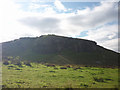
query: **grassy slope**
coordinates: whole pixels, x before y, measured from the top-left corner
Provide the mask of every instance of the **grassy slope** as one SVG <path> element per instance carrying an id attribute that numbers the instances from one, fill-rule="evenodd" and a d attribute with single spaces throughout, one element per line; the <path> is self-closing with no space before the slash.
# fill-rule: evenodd
<path id="1" fill-rule="evenodd" d="M 54 54 L 42 54 L 32 53 L 34 52 L 30 53 L 30 52 L 26 54 L 22 55 L 24 56 L 20 56 L 21 58 L 21 60 L 26 60 L 30 61 L 30 60 L 34 62 L 36 61 L 49 63 L 58 64 L 82 64 L 95 65 L 97 64 L 96 61 L 100 61 L 101 62 L 100 65 L 116 65 L 117 62 L 118 64 L 118 56 L 116 53 L 115 55 L 109 52 L 110 53 L 102 52 L 105 53 L 101 56 L 101 53 L 97 52 L 92 53 L 94 52 L 89 53 L 91 52 L 85 52 L 77 53 L 70 51 L 72 52 L 65 51 L 63 52 L 62 52 Z M 107 57 L 103 59 L 103 58 L 100 57 L 106 57 L 105 56 Z M 111 55 L 111 59 L 110 57 Z"/>
<path id="2" fill-rule="evenodd" d="M 28 67 L 30 66 L 23 65 L 23 67 L 19 67 L 15 65 L 10 64 L 12 65 L 3 65 L 2 69 L 3 69 L 2 73 L 3 87 L 8 88 L 43 88 L 43 87 L 46 88 L 46 87 L 49 88 L 86 88 L 84 87 L 91 88 L 117 88 L 118 82 L 118 69 L 104 68 L 90 67 L 81 67 L 81 69 L 75 70 L 72 69 L 74 68 L 60 69 L 61 66 L 55 66 L 59 69 L 54 69 L 54 67 L 46 67 L 45 65 L 32 63 L 32 66 L 34 67 Z M 100 81 L 95 81 L 94 78 L 96 78 Z M 17 68 L 22 69 L 20 70 L 14 70 Z M 10 66 L 15 66 L 13 67 L 7 67 Z M 102 78 L 102 82 L 101 80 L 100 78 Z"/>
<path id="3" fill-rule="evenodd" d="M 59 64 L 90 64 L 95 65 L 97 64 L 96 61 L 99 62 L 100 62 L 101 65 L 117 65 L 118 61 L 118 54 L 110 50 L 104 48 L 100 46 L 96 45 L 96 43 L 92 41 L 81 39 L 70 38 L 61 36 L 51 35 L 42 35 L 44 36 L 33 38 L 23 38 L 8 42 L 2 43 L 2 49 L 3 59 L 4 59 L 9 56 L 20 56 L 21 58 L 20 60 L 36 61 L 43 62 Z"/>

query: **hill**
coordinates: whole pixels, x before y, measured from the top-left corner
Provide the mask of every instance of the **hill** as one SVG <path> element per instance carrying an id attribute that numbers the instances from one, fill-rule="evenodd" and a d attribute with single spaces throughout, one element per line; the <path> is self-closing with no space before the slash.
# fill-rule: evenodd
<path id="1" fill-rule="evenodd" d="M 2 51 L 3 56 L 3 60 L 4 59 L 9 56 L 14 56 L 12 57 L 20 56 L 20 59 L 23 60 L 28 60 L 38 62 L 52 63 L 59 64 L 78 64 L 95 65 L 117 65 L 118 61 L 118 56 L 119 54 L 113 51 L 107 49 L 98 45 L 97 44 L 96 42 L 88 40 L 82 39 L 73 38 L 61 36 L 51 35 L 41 35 L 43 36 L 32 38 L 28 37 L 17 39 L 16 40 L 2 43 L 2 47 L 3 53 Z"/>

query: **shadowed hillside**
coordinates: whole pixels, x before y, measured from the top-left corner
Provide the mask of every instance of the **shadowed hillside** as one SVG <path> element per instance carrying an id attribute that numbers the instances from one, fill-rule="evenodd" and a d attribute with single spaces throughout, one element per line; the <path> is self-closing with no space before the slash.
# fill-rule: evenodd
<path id="1" fill-rule="evenodd" d="M 43 36 L 32 38 L 27 37 L 25 38 L 21 38 L 16 40 L 3 43 L 2 42 L 3 55 L 3 59 L 8 56 L 20 56 L 21 60 L 26 60 L 42 62 L 48 63 L 63 64 L 81 64 L 98 65 L 117 65 L 118 59 L 118 53 L 115 52 L 104 48 L 98 45 L 97 44 L 96 42 L 82 39 L 73 38 L 60 36 L 52 35 L 41 35 Z"/>

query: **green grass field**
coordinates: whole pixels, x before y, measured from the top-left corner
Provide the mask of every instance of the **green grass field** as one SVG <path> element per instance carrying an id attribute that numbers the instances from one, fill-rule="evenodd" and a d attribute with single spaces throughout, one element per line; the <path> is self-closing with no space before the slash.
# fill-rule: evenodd
<path id="1" fill-rule="evenodd" d="M 11 64 L 7 65 L 3 65 L 2 68 L 2 87 L 5 88 L 118 88 L 118 70 L 117 68 L 113 69 L 111 68 L 107 68 L 89 67 L 80 67 L 80 69 L 74 70 L 75 67 L 79 67 L 78 66 L 74 66 L 74 68 L 61 69 L 59 68 L 64 66 L 55 65 L 55 67 L 48 67 L 42 64 L 32 63 L 31 62 L 32 67 L 22 64 L 22 67 L 20 67 L 16 65 Z"/>

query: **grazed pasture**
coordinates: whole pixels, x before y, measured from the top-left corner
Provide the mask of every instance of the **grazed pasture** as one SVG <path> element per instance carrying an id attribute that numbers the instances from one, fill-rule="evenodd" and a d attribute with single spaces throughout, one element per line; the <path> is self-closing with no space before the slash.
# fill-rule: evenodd
<path id="1" fill-rule="evenodd" d="M 13 64 L 9 63 L 5 65 L 6 64 L 3 64 L 2 71 L 2 87 L 5 88 L 118 88 L 118 69 L 116 68 L 109 68 L 91 67 L 87 67 L 76 65 L 75 66 L 71 65 L 64 66 L 56 65 L 49 65 L 34 63 L 27 63 L 22 62 L 21 64 Z"/>

